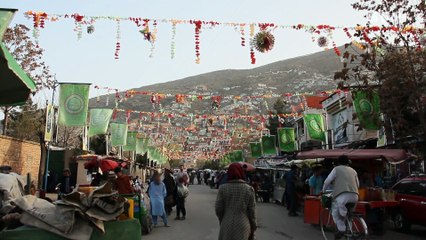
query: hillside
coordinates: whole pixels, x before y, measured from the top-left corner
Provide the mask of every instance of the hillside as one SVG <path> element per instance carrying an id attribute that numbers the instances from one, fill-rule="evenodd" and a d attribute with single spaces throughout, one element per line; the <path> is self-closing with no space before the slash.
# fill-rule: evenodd
<path id="1" fill-rule="evenodd" d="M 222 70 L 189 77 L 182 79 L 164 83 L 141 87 L 133 90 L 137 91 L 158 92 L 163 93 L 178 94 L 217 95 L 226 96 L 239 96 L 271 94 L 275 94 L 303 92 L 316 92 L 324 90 L 334 89 L 336 86 L 333 76 L 334 72 L 341 68 L 340 58 L 335 55 L 334 50 L 330 50 L 280 61 L 252 69 L 242 70 Z M 187 105 L 178 104 L 174 104 L 174 98 L 170 97 L 162 101 L 162 105 L 166 110 L 172 108 L 176 110 L 184 111 L 189 108 L 195 113 L 207 112 L 212 101 L 197 101 Z M 128 100 L 120 103 L 119 108 L 147 111 L 152 111 L 152 107 L 148 96 L 138 95 Z M 261 111 L 264 105 L 263 100 L 248 100 L 245 105 L 249 104 L 251 110 Z M 225 100 L 222 102 L 221 111 L 235 110 L 237 104 L 231 100 Z M 107 96 L 101 96 L 99 103 L 94 99 L 91 100 L 91 106 L 105 106 Z M 113 100 L 115 96 L 109 96 L 109 101 Z M 268 103 L 270 106 L 274 99 L 270 99 Z"/>

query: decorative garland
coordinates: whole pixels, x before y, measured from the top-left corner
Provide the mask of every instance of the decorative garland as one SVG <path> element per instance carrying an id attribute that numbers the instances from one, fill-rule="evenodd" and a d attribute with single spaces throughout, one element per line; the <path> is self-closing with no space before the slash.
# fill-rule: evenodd
<path id="1" fill-rule="evenodd" d="M 333 35 L 336 30 L 342 30 L 348 38 L 352 41 L 352 36 L 356 33 L 361 35 L 366 44 L 375 45 L 370 35 L 379 32 L 384 32 L 408 34 L 412 35 L 418 48 L 422 47 L 422 42 L 426 41 L 424 36 L 426 29 L 412 26 L 407 26 L 401 29 L 396 26 L 362 26 L 358 25 L 353 27 L 323 25 L 307 25 L 303 24 L 291 25 L 278 25 L 274 23 L 246 23 L 224 22 L 198 20 L 154 19 L 147 19 L 136 17 L 95 16 L 87 16 L 79 14 L 48 14 L 44 12 L 26 11 L 25 16 L 33 21 L 33 35 L 37 44 L 40 33 L 40 29 L 46 28 L 46 21 L 50 21 L 54 22 L 59 20 L 72 19 L 75 25 L 74 30 L 77 34 L 79 40 L 83 34 L 83 26 L 87 26 L 87 34 L 93 34 L 95 29 L 95 21 L 100 20 L 117 21 L 117 39 L 114 58 L 118 59 L 121 46 L 120 41 L 120 22 L 125 21 L 135 22 L 138 27 L 145 27 L 141 31 L 145 39 L 151 43 L 150 57 L 152 57 L 155 47 L 155 37 L 158 23 L 166 23 L 172 25 L 171 57 L 174 58 L 175 54 L 175 46 L 176 24 L 189 24 L 194 25 L 195 57 L 195 61 L 198 65 L 201 61 L 200 44 L 200 35 L 203 27 L 206 26 L 212 28 L 217 25 L 234 27 L 240 27 L 241 46 L 246 46 L 245 33 L 245 27 L 249 25 L 250 31 L 250 58 L 252 64 L 256 64 L 255 48 L 260 52 L 266 52 L 271 50 L 275 42 L 275 39 L 270 30 L 281 29 L 285 29 L 302 30 L 313 35 L 321 35 L 316 40 L 317 45 L 326 49 L 330 42 L 336 54 L 340 57 L 341 53 L 333 39 Z M 149 22 L 153 23 L 153 30 L 149 31 Z M 259 29 L 258 34 L 255 36 L 256 27 Z M 143 20 L 144 26 L 140 25 Z"/>
<path id="2" fill-rule="evenodd" d="M 232 100 L 233 99 L 238 100 L 261 99 L 267 99 L 283 97 L 288 98 L 295 96 L 311 96 L 315 95 L 320 96 L 327 96 L 334 93 L 339 93 L 344 92 L 347 90 L 336 89 L 318 92 L 289 93 L 275 94 L 260 95 L 246 96 L 242 97 L 237 95 L 219 96 L 203 95 L 185 94 L 181 93 L 176 94 L 166 93 L 161 93 L 146 91 L 139 91 L 131 90 L 123 91 L 124 97 L 120 94 L 119 89 L 112 88 L 95 85 L 94 87 L 99 94 L 99 90 L 106 90 L 108 94 L 111 92 L 115 92 L 115 96 L 119 101 L 127 99 L 132 97 L 135 95 L 156 96 L 161 99 L 168 98 L 175 98 L 177 103 L 184 103 L 187 99 L 188 101 L 203 100 L 209 100 L 211 99 L 220 101 L 224 99 Z"/>

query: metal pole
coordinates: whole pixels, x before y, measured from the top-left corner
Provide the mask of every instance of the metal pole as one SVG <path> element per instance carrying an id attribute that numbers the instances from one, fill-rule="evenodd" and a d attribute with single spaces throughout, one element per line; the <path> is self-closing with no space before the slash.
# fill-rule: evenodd
<path id="1" fill-rule="evenodd" d="M 47 153 L 45 170 L 45 174 L 44 189 L 47 193 L 48 175 L 49 168 L 50 152 L 50 144 L 51 146 L 50 140 L 47 144 Z M 51 102 L 53 107 L 54 105 L 54 104 L 56 88 L 58 86 L 58 82 L 56 80 L 56 75 L 53 86 L 53 90 Z"/>
<path id="2" fill-rule="evenodd" d="M 106 154 L 108 157 L 109 153 L 109 136 L 108 132 L 105 136 L 105 140 L 106 144 L 105 142 L 106 146 Z"/>

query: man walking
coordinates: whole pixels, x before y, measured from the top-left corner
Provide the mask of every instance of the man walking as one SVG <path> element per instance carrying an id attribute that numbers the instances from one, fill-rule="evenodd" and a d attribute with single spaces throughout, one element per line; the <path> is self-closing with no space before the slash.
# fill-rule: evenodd
<path id="1" fill-rule="evenodd" d="M 165 184 L 166 188 L 167 195 L 165 201 L 165 209 L 168 216 L 171 214 L 173 206 L 175 205 L 174 192 L 174 191 L 176 187 L 176 183 L 171 170 L 169 169 L 165 169 L 165 171 L 163 183 Z"/>
<path id="2" fill-rule="evenodd" d="M 181 165 L 180 170 L 177 175 L 177 186 L 175 189 L 175 195 L 174 193 L 176 203 L 176 207 L 177 213 L 176 220 L 185 220 L 186 218 L 186 209 L 185 205 L 186 197 L 188 196 L 189 192 L 188 187 L 187 189 L 188 181 L 188 174 L 184 171 L 184 167 L 185 166 Z M 182 218 L 181 216 L 182 213 Z"/>
<path id="3" fill-rule="evenodd" d="M 333 219 L 336 224 L 338 229 L 338 233 L 336 233 L 335 239 L 339 239 L 343 237 L 345 233 L 346 229 L 345 220 L 347 213 L 348 209 L 346 208 L 346 204 L 351 203 L 356 204 L 358 200 L 358 194 L 359 182 L 358 178 L 357 173 L 353 168 L 349 167 L 349 160 L 347 156 L 340 156 L 338 160 L 338 165 L 331 172 L 327 178 L 324 183 L 323 190 L 324 191 L 328 188 L 331 183 L 333 183 L 333 191 L 332 195 L 333 199 L 332 206 L 332 215 Z"/>

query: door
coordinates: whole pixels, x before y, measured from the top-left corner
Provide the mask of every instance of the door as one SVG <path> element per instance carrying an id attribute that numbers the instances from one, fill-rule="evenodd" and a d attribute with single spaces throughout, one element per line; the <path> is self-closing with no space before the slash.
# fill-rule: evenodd
<path id="1" fill-rule="evenodd" d="M 412 197 L 411 201 L 412 200 L 415 207 L 412 211 L 412 215 L 414 215 L 414 220 L 413 222 L 419 223 L 423 225 L 426 225 L 426 214 L 426 180 L 422 180 L 424 181 L 413 181 L 410 186 L 409 193 Z M 419 213 L 423 213 L 424 214 L 419 214 Z"/>
<path id="2" fill-rule="evenodd" d="M 393 189 L 397 192 L 396 199 L 398 201 L 400 201 L 400 205 L 402 209 L 404 216 L 409 222 L 416 223 L 421 223 L 426 225 L 426 218 L 425 214 L 419 214 L 419 212 L 426 212 L 426 180 L 421 181 L 413 179 L 404 180 L 396 185 Z"/>

